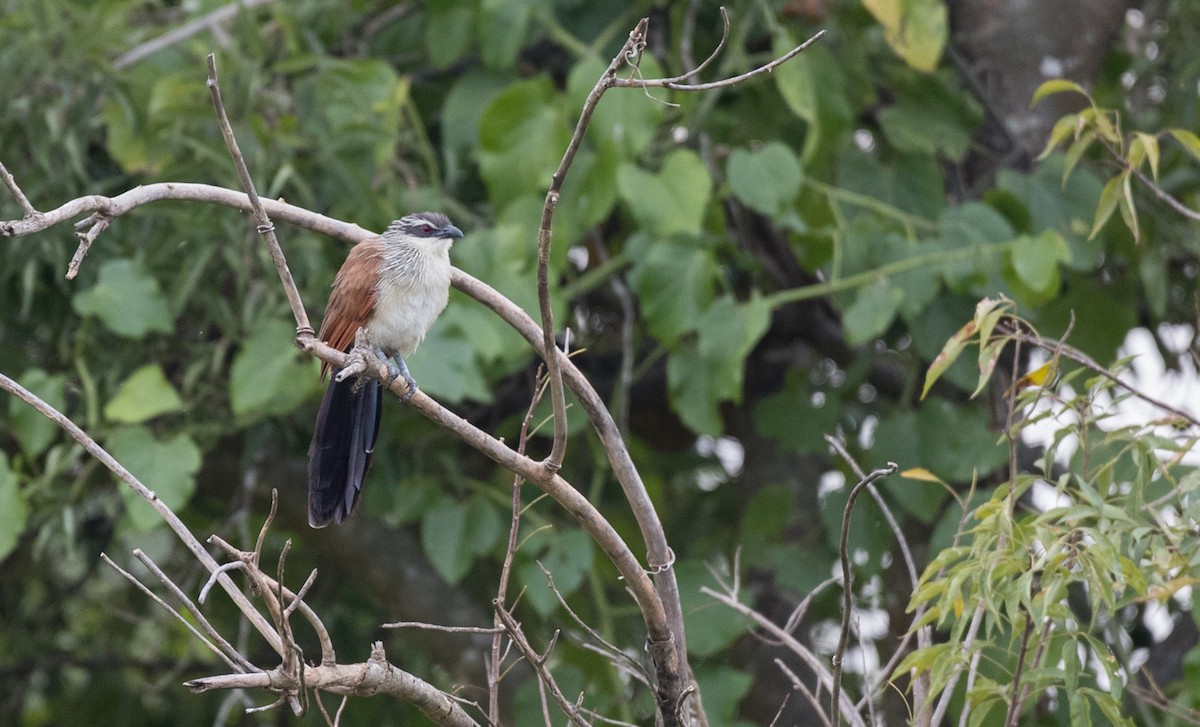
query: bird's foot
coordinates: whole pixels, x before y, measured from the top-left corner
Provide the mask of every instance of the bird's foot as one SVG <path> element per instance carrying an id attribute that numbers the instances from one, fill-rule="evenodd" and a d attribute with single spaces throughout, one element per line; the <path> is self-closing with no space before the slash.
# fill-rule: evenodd
<path id="1" fill-rule="evenodd" d="M 407 365 L 401 356 L 395 355 L 394 357 L 396 364 L 389 362 L 388 366 L 389 370 L 389 385 L 397 378 L 403 377 L 407 387 L 407 391 L 400 397 L 401 401 L 406 402 L 414 396 L 418 388 L 416 383 L 409 371 Z"/>

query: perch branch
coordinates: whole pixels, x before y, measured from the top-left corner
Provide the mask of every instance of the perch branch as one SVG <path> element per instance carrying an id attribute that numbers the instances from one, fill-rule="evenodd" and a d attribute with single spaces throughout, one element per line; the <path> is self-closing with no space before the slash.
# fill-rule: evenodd
<path id="1" fill-rule="evenodd" d="M 196 694 L 219 689 L 239 689 L 262 688 L 283 693 L 295 693 L 303 689 L 315 689 L 336 694 L 366 696 L 380 694 L 387 694 L 412 704 L 436 724 L 446 727 L 478 727 L 478 723 L 468 715 L 452 697 L 426 682 L 388 663 L 381 642 L 375 642 L 368 662 L 350 665 L 333 664 L 307 667 L 301 677 L 280 667 L 265 672 L 221 675 L 190 680 L 184 684 Z"/>

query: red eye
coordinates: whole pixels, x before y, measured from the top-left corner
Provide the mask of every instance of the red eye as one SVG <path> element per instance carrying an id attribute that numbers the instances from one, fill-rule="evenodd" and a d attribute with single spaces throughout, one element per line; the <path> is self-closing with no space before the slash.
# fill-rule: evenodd
<path id="1" fill-rule="evenodd" d="M 433 230 L 431 226 L 427 224 L 424 224 L 421 229 L 422 233 L 427 235 L 433 232 Z"/>

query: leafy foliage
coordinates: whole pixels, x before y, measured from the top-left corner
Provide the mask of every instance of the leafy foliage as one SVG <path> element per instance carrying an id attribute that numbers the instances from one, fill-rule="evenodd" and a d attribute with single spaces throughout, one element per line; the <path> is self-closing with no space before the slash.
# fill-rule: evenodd
<path id="1" fill-rule="evenodd" d="M 910 595 L 880 505 L 861 499 L 851 535 L 857 602 L 887 619 L 890 646 L 906 628 L 903 605 L 921 606 L 946 641 L 913 653 L 896 674 L 929 673 L 938 689 L 977 653 L 985 665 L 969 694 L 961 680 L 950 695 L 972 706 L 972 724 L 998 723 L 1027 622 L 1046 646 L 1024 677 L 1062 725 L 1128 716 L 1126 633 L 1151 602 L 1182 622 L 1196 547 L 1183 528 L 1195 517 L 1189 440 L 1156 425 L 1109 420 L 1121 391 L 1060 359 L 1013 361 L 1009 323 L 1018 320 L 1107 363 L 1136 325 L 1156 336 L 1168 366 L 1186 369 L 1193 344 L 1168 345 L 1170 331 L 1193 323 L 1198 239 L 1190 222 L 1147 196 L 1139 172 L 1194 209 L 1197 205 L 1194 4 L 1169 1 L 1159 56 L 1114 50 L 1093 83 L 1048 81 L 1033 100 L 1064 92 L 1085 102 L 1055 125 L 1036 168 L 988 145 L 996 122 L 945 50 L 951 20 L 938 0 L 733 3 L 728 46 L 702 79 L 735 76 L 825 27 L 826 39 L 765 77 L 709 94 L 611 89 L 599 104 L 557 207 L 550 290 L 578 363 L 618 411 L 677 558 L 691 654 L 712 724 L 770 723 L 782 699 L 740 617 L 698 595 L 740 551 L 743 602 L 789 611 L 832 573 L 848 474 L 829 462 L 823 435 L 841 431 L 864 467 L 892 460 L 924 479 L 885 482 L 880 495 L 911 539 L 926 578 Z M 469 234 L 453 249 L 454 263 L 534 313 L 535 236 L 543 198 L 586 95 L 637 17 L 651 13 L 656 36 L 634 72 L 648 78 L 685 72 L 682 40 L 700 57 L 720 41 L 720 14 L 708 3 L 426 2 L 300 0 L 241 11 L 234 20 L 133 60 L 123 54 L 218 5 L 12 1 L 0 20 L 0 159 L 39 209 L 161 181 L 235 185 L 204 87 L 203 55 L 216 51 L 232 119 L 259 191 L 377 231 L 405 210 L 443 209 Z M 250 544 L 271 486 L 281 490 L 280 532 L 292 539 L 296 571 L 321 566 L 311 600 L 345 644 L 365 643 L 388 612 L 436 621 L 464 601 L 485 621 L 504 545 L 512 477 L 390 401 L 362 509 L 343 530 L 314 534 L 289 505 L 301 501 L 305 452 L 321 387 L 316 366 L 294 350 L 287 303 L 254 231 L 233 211 L 164 202 L 113 219 L 72 282 L 61 277 L 74 242 L 64 227 L 0 245 L 0 369 L 79 422 L 193 525 Z M 200 674 L 218 667 L 147 602 L 98 566 L 97 553 L 144 548 L 171 572 L 191 572 L 154 517 L 43 418 L 16 400 L 0 404 L 0 637 L 1 711 L 32 725 L 81 721 L 213 723 L 220 701 L 185 694 L 172 673 Z M 457 294 L 410 365 L 423 390 L 515 443 L 537 363 L 523 340 L 478 305 Z M 616 644 L 641 644 L 644 634 L 620 583 L 568 516 L 526 492 L 516 570 L 526 631 L 546 638 L 568 621 L 539 563 L 575 612 Z M 600 712 L 638 723 L 648 720 L 648 693 L 589 650 L 569 627 L 551 660 L 558 679 Z M 576 421 L 563 473 L 634 543 L 638 529 L 586 427 Z M 315 321 L 345 251 L 314 235 L 278 225 L 290 266 Z M 389 631 L 388 650 L 441 686 L 483 682 L 443 644 Z M 836 599 L 817 597 L 797 634 L 811 644 L 837 615 Z M 346 721 L 398 721 L 408 713 L 378 700 L 354 700 Z M 536 689 L 526 683 L 513 699 L 513 725 L 541 719 Z M 1052 419 L 1048 405 L 1070 416 L 1036 449 L 1019 428 Z M 388 590 L 394 564 L 428 575 L 419 593 Z M 1022 419 L 1008 432 L 1002 402 L 1014 380 Z M 963 624 L 978 610 L 986 628 L 964 653 Z M 907 707 L 891 692 L 878 705 L 894 722 L 908 718 Z M 21 219 L 19 205 L 0 192 L 0 220 Z M 1059 498 L 1043 510 L 1024 509 L 1032 490 Z M 1034 466 L 1008 473 L 1013 443 Z M 1169 93 L 1158 103 L 1143 87 L 1165 77 Z M 1081 591 L 1091 611 L 1083 618 L 1070 600 Z M 1167 684 L 1195 707 L 1196 689 Z"/>

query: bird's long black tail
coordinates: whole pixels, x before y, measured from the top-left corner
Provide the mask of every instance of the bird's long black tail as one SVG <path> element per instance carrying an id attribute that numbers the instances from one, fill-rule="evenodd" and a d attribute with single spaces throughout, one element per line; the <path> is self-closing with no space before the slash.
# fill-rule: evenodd
<path id="1" fill-rule="evenodd" d="M 379 430 L 383 391 L 380 382 L 369 379 L 352 377 L 344 381 L 332 380 L 325 394 L 317 416 L 314 434 L 310 447 L 308 474 L 309 479 L 308 514 L 310 527 L 318 528 L 332 523 L 341 523 L 353 510 L 360 496 Z"/>

